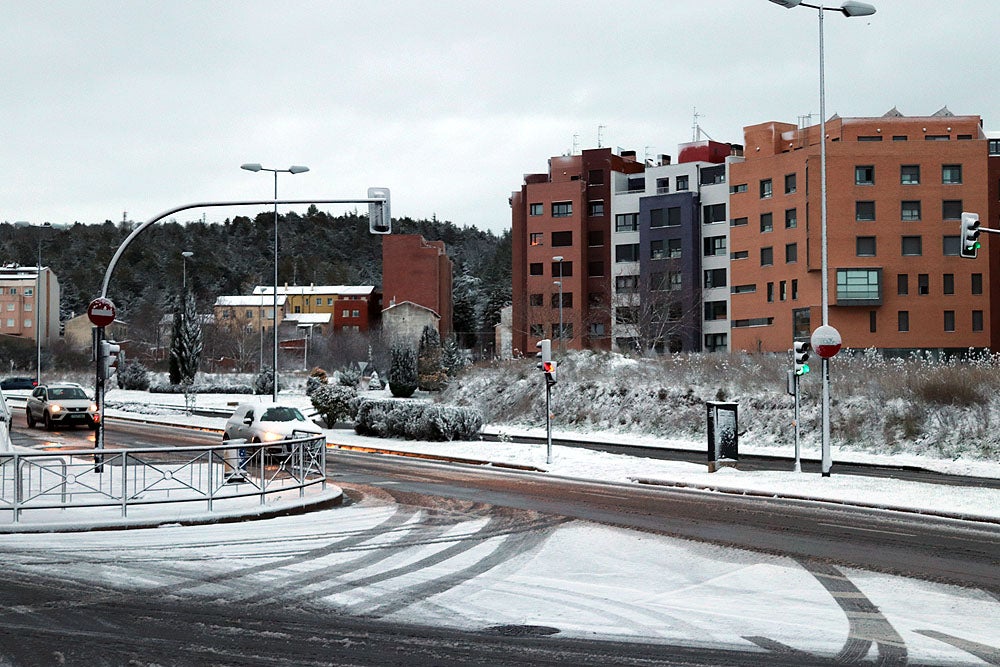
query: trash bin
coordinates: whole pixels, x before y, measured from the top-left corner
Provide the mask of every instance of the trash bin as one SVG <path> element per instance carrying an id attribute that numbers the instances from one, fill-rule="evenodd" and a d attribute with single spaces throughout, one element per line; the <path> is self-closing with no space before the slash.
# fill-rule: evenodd
<path id="1" fill-rule="evenodd" d="M 708 401 L 707 406 L 708 459 L 708 472 L 715 472 L 722 467 L 736 467 L 738 459 L 738 415 L 736 402 Z"/>

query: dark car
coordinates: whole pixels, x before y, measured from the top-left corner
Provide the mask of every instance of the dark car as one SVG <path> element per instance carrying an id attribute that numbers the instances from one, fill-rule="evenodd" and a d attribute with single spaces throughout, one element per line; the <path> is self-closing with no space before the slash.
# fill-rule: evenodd
<path id="1" fill-rule="evenodd" d="M 8 377 L 0 381 L 0 389 L 7 390 L 25 389 L 32 390 L 37 384 L 34 378 L 26 377 Z"/>

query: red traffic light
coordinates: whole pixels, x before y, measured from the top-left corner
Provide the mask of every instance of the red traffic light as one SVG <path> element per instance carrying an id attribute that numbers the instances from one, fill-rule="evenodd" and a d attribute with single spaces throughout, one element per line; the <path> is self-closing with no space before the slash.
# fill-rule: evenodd
<path id="1" fill-rule="evenodd" d="M 555 363 L 551 361 L 544 361 L 542 364 L 542 370 L 546 373 L 552 373 L 555 369 Z"/>

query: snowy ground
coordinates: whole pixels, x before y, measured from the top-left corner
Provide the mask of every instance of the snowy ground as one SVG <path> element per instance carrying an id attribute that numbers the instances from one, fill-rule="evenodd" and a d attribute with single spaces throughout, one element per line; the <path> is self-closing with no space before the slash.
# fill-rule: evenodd
<path id="1" fill-rule="evenodd" d="M 351 429 L 331 429 L 326 431 L 329 443 L 414 452 L 534 467 L 561 476 L 625 483 L 639 480 L 690 485 L 711 489 L 775 494 L 989 519 L 1000 522 L 1000 490 L 949 486 L 836 474 L 836 461 L 852 461 L 917 466 L 948 473 L 1000 478 L 1000 463 L 949 461 L 917 456 L 875 456 L 856 452 L 834 453 L 833 475 L 825 478 L 817 474 L 786 472 L 750 472 L 727 468 L 708 474 L 706 465 L 658 460 L 554 446 L 552 464 L 547 464 L 546 446 L 503 442 L 470 441 L 437 443 L 359 437 Z M 195 417 L 183 414 L 184 396 L 114 390 L 107 393 L 107 403 L 121 408 L 109 410 L 108 414 L 139 418 L 145 415 L 158 421 L 222 429 L 222 418 Z M 608 433 L 598 434 L 563 433 L 556 429 L 553 437 L 587 438 L 600 441 L 674 447 L 705 451 L 705 443 L 686 441 L 667 441 Z M 247 400 L 247 396 L 199 395 L 197 406 L 222 408 Z M 495 434 L 544 436 L 544 429 L 528 429 L 489 425 L 485 430 Z M 791 455 L 791 448 L 758 447 L 752 443 L 740 442 L 740 452 Z M 280 398 L 309 412 L 312 406 L 304 395 L 288 393 Z M 803 450 L 803 458 L 819 459 L 819 451 Z M 174 405 L 180 410 L 157 410 L 150 405 Z"/>
<path id="2" fill-rule="evenodd" d="M 249 532 L 246 524 L 195 526 L 168 525 L 156 530 L 46 535 L 0 535 L 0 550 L 9 576 L 85 580 L 149 595 L 192 596 L 239 605 L 286 597 L 289 604 L 328 605 L 332 611 L 411 623 L 476 630 L 503 625 L 532 625 L 552 628 L 562 636 L 676 643 L 760 652 L 763 665 L 769 651 L 803 651 L 803 665 L 815 655 L 830 659 L 842 654 L 860 660 L 945 665 L 996 664 L 1000 631 L 1000 600 L 986 592 L 668 538 L 577 521 L 561 523 L 527 513 L 506 520 L 458 507 L 445 522 L 430 509 L 405 509 L 375 497 L 348 506 L 297 516 L 259 520 Z M 326 431 L 330 442 L 530 465 L 557 475 L 629 483 L 638 477 L 838 499 L 852 499 L 1000 518 L 998 492 L 832 475 L 729 471 L 710 474 L 701 466 L 555 447 L 553 465 L 545 465 L 545 446 L 482 442 L 425 443 L 364 439 L 343 428 Z M 183 398 L 115 391 L 108 394 L 109 414 L 221 429 L 222 418 L 190 417 L 178 409 L 161 410 L 151 404 L 183 404 Z M 199 396 L 198 405 L 223 407 L 247 397 Z M 308 408 L 305 397 L 289 395 L 287 401 Z M 998 474 L 984 465 L 979 474 Z M 17 614 L 33 612 L 22 605 Z"/>

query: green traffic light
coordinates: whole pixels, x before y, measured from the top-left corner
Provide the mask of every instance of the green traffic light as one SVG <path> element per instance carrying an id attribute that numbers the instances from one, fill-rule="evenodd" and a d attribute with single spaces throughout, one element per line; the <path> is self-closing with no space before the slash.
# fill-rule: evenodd
<path id="1" fill-rule="evenodd" d="M 801 364 L 798 370 L 798 375 L 803 375 L 809 373 L 810 369 L 808 365 L 809 364 Z"/>

